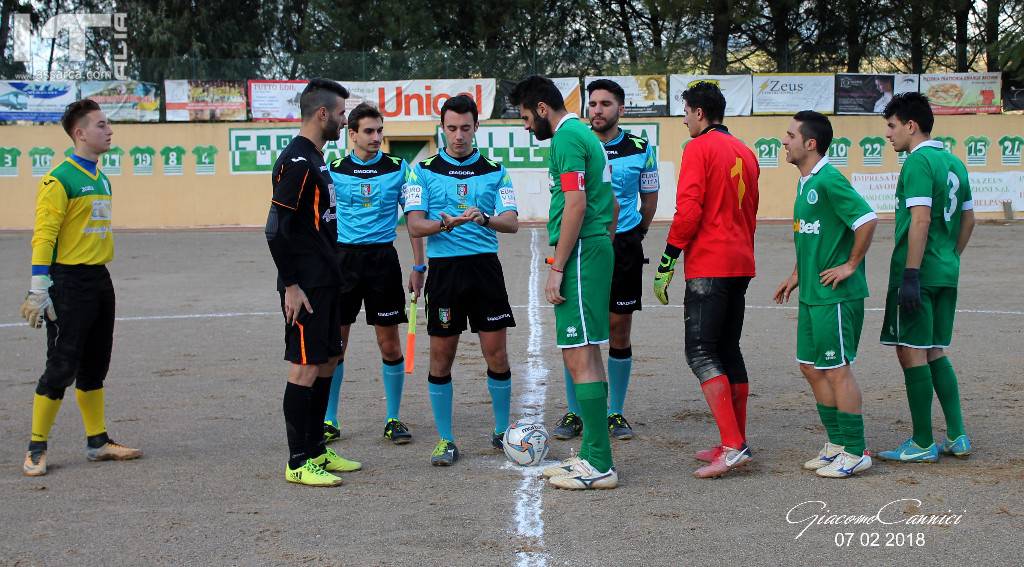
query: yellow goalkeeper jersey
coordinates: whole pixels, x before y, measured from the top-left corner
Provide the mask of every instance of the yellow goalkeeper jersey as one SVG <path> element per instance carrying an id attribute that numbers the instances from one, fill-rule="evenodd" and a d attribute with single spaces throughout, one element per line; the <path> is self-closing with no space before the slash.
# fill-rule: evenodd
<path id="1" fill-rule="evenodd" d="M 113 235 L 111 229 L 111 187 L 108 179 L 98 168 L 94 176 L 69 157 L 55 167 L 40 181 L 37 197 L 36 213 L 32 243 L 32 265 L 49 265 L 56 263 L 71 265 L 104 265 L 113 259 L 114 250 Z"/>

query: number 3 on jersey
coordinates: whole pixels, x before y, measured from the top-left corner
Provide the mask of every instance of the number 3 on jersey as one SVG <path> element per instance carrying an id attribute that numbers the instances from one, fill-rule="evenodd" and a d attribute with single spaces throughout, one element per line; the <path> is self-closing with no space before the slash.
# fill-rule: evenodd
<path id="1" fill-rule="evenodd" d="M 945 222 L 949 223 L 956 209 L 957 203 L 957 196 L 960 186 L 960 182 L 958 177 L 952 172 L 948 172 L 947 185 L 949 189 L 948 198 L 948 207 L 943 209 L 943 213 Z"/>
<path id="2" fill-rule="evenodd" d="M 746 190 L 746 186 L 743 177 L 743 163 L 741 158 L 737 157 L 734 165 L 730 172 L 730 177 L 735 177 L 737 181 L 738 202 L 739 204 L 738 208 L 742 209 L 742 203 Z"/>

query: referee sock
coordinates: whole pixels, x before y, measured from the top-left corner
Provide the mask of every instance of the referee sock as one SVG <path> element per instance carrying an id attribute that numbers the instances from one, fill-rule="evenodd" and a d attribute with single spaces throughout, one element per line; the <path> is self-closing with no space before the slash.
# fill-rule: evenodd
<path id="1" fill-rule="evenodd" d="M 607 426 L 607 408 L 608 386 L 607 382 L 591 382 L 574 385 L 576 397 L 580 405 L 583 424 L 583 430 L 580 454 L 581 458 L 585 458 L 596 470 L 603 473 L 608 471 L 613 465 L 610 441 Z"/>
<path id="2" fill-rule="evenodd" d="M 743 448 L 744 440 L 740 433 L 732 403 L 731 388 L 726 375 L 722 374 L 702 383 L 701 387 L 720 433 L 721 445 L 735 449 Z"/>
<path id="3" fill-rule="evenodd" d="M 435 425 L 440 438 L 454 442 L 454 437 L 452 431 L 452 418 L 453 390 L 451 382 L 451 374 L 441 377 L 428 375 L 428 388 Z"/>
<path id="4" fill-rule="evenodd" d="M 75 388 L 76 398 L 80 411 L 85 431 L 86 437 L 93 437 L 106 433 L 105 415 L 104 389 L 101 387 L 94 390 L 85 391 Z"/>
<path id="5" fill-rule="evenodd" d="M 567 367 L 563 367 L 568 411 L 578 416 L 582 413 L 578 402 L 571 373 Z"/>
<path id="6" fill-rule="evenodd" d="M 829 442 L 836 445 L 845 445 L 845 441 L 841 433 L 837 415 L 838 411 L 836 407 L 832 407 L 817 403 L 816 405 L 822 423 L 825 428 Z"/>
<path id="7" fill-rule="evenodd" d="M 495 424 L 494 433 L 502 433 L 508 428 L 509 422 L 511 395 L 511 370 L 501 373 L 497 373 L 489 369 L 487 370 L 487 385 L 491 398 Z"/>
<path id="8" fill-rule="evenodd" d="M 632 351 L 630 346 L 623 349 L 609 348 L 608 367 L 609 402 L 608 414 L 622 414 L 631 374 L 632 360 Z"/>
<path id="9" fill-rule="evenodd" d="M 933 386 L 930 367 L 925 365 L 903 369 L 908 400 L 913 426 L 913 440 L 919 447 L 928 448 L 933 444 L 931 425 L 931 413 Z"/>
<path id="10" fill-rule="evenodd" d="M 401 402 L 404 384 L 404 357 L 400 357 L 397 361 L 382 361 L 382 378 L 384 385 L 386 400 L 386 407 L 387 415 L 385 425 L 389 419 L 399 419 Z"/>
<path id="11" fill-rule="evenodd" d="M 53 399 L 37 393 L 33 399 L 31 430 L 31 441 L 44 443 L 48 440 L 48 436 L 54 422 L 61 406 L 62 399 Z"/>
<path id="12" fill-rule="evenodd" d="M 944 414 L 947 428 L 946 437 L 954 441 L 958 436 L 965 435 L 957 376 L 948 357 L 944 356 L 929 362 L 932 378 L 932 383 Z"/>
<path id="13" fill-rule="evenodd" d="M 864 427 L 862 414 L 852 414 L 836 410 L 836 416 L 837 422 L 842 434 L 844 449 L 846 452 L 856 456 L 862 456 L 865 449 Z"/>
<path id="14" fill-rule="evenodd" d="M 326 410 L 323 419 L 325 422 L 329 422 L 336 427 L 340 425 L 340 421 L 338 415 L 340 400 L 340 392 L 343 381 L 344 373 L 344 360 L 339 360 L 338 364 L 334 371 L 330 388 L 330 392 Z"/>
<path id="15" fill-rule="evenodd" d="M 288 466 L 292 469 L 296 469 L 302 466 L 308 458 L 306 453 L 307 445 L 307 432 L 308 416 L 311 410 L 312 392 L 312 387 L 304 386 L 287 382 L 283 398 L 283 410 L 285 421 L 289 452 Z"/>

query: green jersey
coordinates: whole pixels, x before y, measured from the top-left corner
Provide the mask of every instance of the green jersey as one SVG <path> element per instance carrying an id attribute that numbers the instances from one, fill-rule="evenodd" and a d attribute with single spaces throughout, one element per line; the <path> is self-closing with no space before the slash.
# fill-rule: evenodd
<path id="1" fill-rule="evenodd" d="M 960 231 L 962 211 L 973 210 L 973 202 L 966 168 L 962 161 L 944 148 L 943 143 L 937 140 L 930 140 L 922 143 L 912 150 L 901 170 L 896 189 L 895 234 L 895 246 L 891 261 L 889 287 L 899 287 L 906 264 L 911 216 L 910 208 L 916 206 L 930 206 L 931 217 L 925 249 L 920 268 L 920 282 L 922 286 L 943 287 L 956 287 L 959 275 L 960 259 L 955 250 Z"/>
<path id="2" fill-rule="evenodd" d="M 23 153 L 16 147 L 0 147 L 0 176 L 11 177 L 17 177 L 18 173 L 18 159 Z"/>
<path id="3" fill-rule="evenodd" d="M 559 124 L 552 139 L 549 157 L 549 176 L 551 197 L 548 227 L 549 245 L 556 245 L 559 239 L 561 222 L 565 204 L 564 191 L 579 190 L 584 192 L 586 199 L 586 208 L 579 235 L 580 239 L 603 234 L 608 236 L 613 218 L 615 198 L 611 183 L 611 173 L 603 145 L 591 129 L 582 123 L 574 113 L 568 113 Z"/>
<path id="4" fill-rule="evenodd" d="M 834 289 L 820 283 L 820 272 L 845 263 L 849 258 L 855 240 L 854 233 L 859 227 L 878 217 L 871 207 L 840 172 L 824 156 L 807 176 L 799 180 L 793 215 L 794 240 L 796 251 L 800 302 L 810 305 L 826 305 L 864 298 L 869 295 L 864 266 L 863 260 L 853 274 Z"/>

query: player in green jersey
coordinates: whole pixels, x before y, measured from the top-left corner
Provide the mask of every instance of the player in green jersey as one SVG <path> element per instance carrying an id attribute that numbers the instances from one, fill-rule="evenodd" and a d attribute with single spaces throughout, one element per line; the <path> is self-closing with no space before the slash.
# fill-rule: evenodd
<path id="1" fill-rule="evenodd" d="M 543 471 L 552 486 L 568 489 L 615 488 L 618 478 L 613 463 L 606 418 L 608 389 L 599 345 L 609 342 L 609 306 L 614 258 L 611 238 L 615 231 L 618 207 L 611 184 L 611 174 L 604 148 L 597 136 L 574 114 L 566 111 L 561 93 L 551 80 L 541 76 L 531 76 L 518 83 L 509 96 L 510 103 L 518 107 L 526 127 L 540 140 L 551 139 L 549 171 L 551 199 L 548 226 L 549 244 L 556 248 L 545 287 L 545 297 L 554 307 L 557 331 L 557 343 L 562 352 L 565 365 L 571 373 L 583 423 L 583 437 L 579 455 Z"/>
<path id="2" fill-rule="evenodd" d="M 881 339 L 882 344 L 896 345 L 898 359 L 903 370 L 913 426 L 913 436 L 896 449 L 879 453 L 880 458 L 901 462 L 936 462 L 941 453 L 964 457 L 971 453 L 971 444 L 964 429 L 956 374 L 944 351 L 951 342 L 961 255 L 969 240 L 975 224 L 972 196 L 965 164 L 930 137 L 934 119 L 927 97 L 914 92 L 896 95 L 885 109 L 886 134 L 896 152 L 909 152 L 900 174 L 896 189 L 896 215 L 895 238 Z M 946 420 L 946 438 L 939 448 L 934 442 L 931 429 L 932 391 L 938 398 Z"/>
<path id="3" fill-rule="evenodd" d="M 865 451 L 861 393 L 852 371 L 863 323 L 864 299 L 868 294 L 864 262 L 877 222 L 877 214 L 826 157 L 833 135 L 832 127 L 827 117 L 811 110 L 795 114 L 783 140 L 789 162 L 801 172 L 794 205 L 793 228 L 797 262 L 792 275 L 778 286 L 774 298 L 778 304 L 788 301 L 793 290 L 800 286 L 797 334 L 797 362 L 815 397 L 819 415 L 828 435 L 828 440 L 817 456 L 802 465 L 822 477 L 845 478 L 871 467 L 871 458 Z"/>

